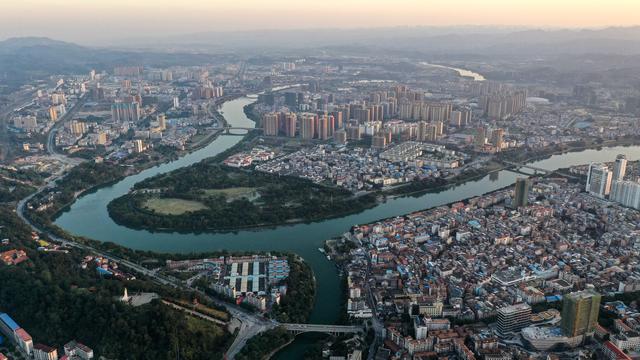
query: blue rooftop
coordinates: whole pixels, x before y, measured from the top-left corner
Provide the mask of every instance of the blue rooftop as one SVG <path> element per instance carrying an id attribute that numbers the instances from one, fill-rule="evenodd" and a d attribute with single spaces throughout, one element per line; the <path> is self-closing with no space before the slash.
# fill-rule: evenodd
<path id="1" fill-rule="evenodd" d="M 476 220 L 472 220 L 468 222 L 469 225 L 476 228 L 480 228 L 481 227 L 480 223 Z"/>
<path id="2" fill-rule="evenodd" d="M 96 267 L 96 269 L 97 273 L 101 276 L 112 275 L 112 272 L 109 271 L 100 267 Z"/>
<path id="3" fill-rule="evenodd" d="M 8 314 L 4 313 L 0 314 L 0 320 L 8 327 L 13 331 L 14 331 L 20 328 L 20 327 Z"/>

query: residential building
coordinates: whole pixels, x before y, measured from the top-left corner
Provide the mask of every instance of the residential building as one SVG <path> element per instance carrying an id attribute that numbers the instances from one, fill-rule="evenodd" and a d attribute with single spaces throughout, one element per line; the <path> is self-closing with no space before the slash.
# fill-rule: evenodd
<path id="1" fill-rule="evenodd" d="M 613 181 L 623 181 L 626 173 L 627 161 L 626 157 L 624 154 L 621 154 L 617 155 L 614 167 L 613 176 Z"/>
<path id="2" fill-rule="evenodd" d="M 604 198 L 610 194 L 611 187 L 613 174 L 606 165 L 602 164 L 590 164 L 587 177 L 587 181 L 585 190 L 592 195 L 600 198 Z"/>
<path id="3" fill-rule="evenodd" d="M 515 188 L 514 207 L 518 208 L 519 207 L 523 207 L 527 206 L 528 202 L 528 196 L 530 185 L 530 180 L 527 178 L 518 178 L 516 181 Z"/>
<path id="4" fill-rule="evenodd" d="M 58 354 L 57 349 L 39 343 L 34 345 L 33 350 L 33 355 L 35 360 L 58 360 Z"/>
<path id="5" fill-rule="evenodd" d="M 262 119 L 264 131 L 264 136 L 277 136 L 279 128 L 279 113 L 268 113 L 263 115 Z"/>
<path id="6" fill-rule="evenodd" d="M 502 335 L 517 332 L 526 327 L 530 324 L 531 312 L 531 307 L 525 303 L 518 304 L 507 306 L 498 309 L 498 332 Z"/>
<path id="7" fill-rule="evenodd" d="M 73 340 L 68 343 L 64 345 L 65 355 L 72 359 L 77 359 L 88 360 L 93 359 L 94 355 L 93 350 L 85 345 L 74 340 Z"/>
<path id="8" fill-rule="evenodd" d="M 601 299 L 601 295 L 592 290 L 587 290 L 576 292 L 565 295 L 563 301 L 561 326 L 566 336 L 573 337 L 593 333 L 597 322 L 599 311 L 599 307 Z"/>

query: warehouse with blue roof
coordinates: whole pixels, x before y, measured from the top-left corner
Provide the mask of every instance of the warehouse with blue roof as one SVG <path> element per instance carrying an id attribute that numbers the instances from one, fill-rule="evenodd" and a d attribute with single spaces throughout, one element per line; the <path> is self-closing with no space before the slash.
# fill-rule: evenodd
<path id="1" fill-rule="evenodd" d="M 5 335 L 13 337 L 14 332 L 21 327 L 7 314 L 5 313 L 0 313 L 0 329 Z"/>

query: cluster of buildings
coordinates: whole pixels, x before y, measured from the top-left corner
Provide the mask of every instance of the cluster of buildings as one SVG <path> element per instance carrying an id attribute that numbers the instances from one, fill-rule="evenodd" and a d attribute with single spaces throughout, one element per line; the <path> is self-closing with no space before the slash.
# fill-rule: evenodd
<path id="1" fill-rule="evenodd" d="M 70 251 L 67 249 L 63 246 L 58 244 L 52 243 L 40 238 L 38 233 L 32 231 L 31 235 L 31 239 L 38 244 L 37 250 L 44 252 L 54 252 L 67 253 Z"/>
<path id="2" fill-rule="evenodd" d="M 92 267 L 90 266 L 95 266 L 95 269 L 98 275 L 102 277 L 114 278 L 122 280 L 135 280 L 135 275 L 120 270 L 117 263 L 106 258 L 99 256 L 95 256 L 87 255 L 85 257 L 80 265 L 82 269 L 86 269 Z"/>
<path id="3" fill-rule="evenodd" d="M 230 156 L 222 162 L 227 166 L 239 168 L 242 167 L 248 167 L 257 162 L 264 162 L 273 159 L 276 153 L 269 148 L 265 147 L 255 147 L 248 152 L 241 152 Z"/>
<path id="4" fill-rule="evenodd" d="M 213 127 L 217 122 L 214 108 L 223 95 L 222 86 L 213 83 L 222 83 L 223 79 L 210 77 L 209 72 L 201 68 L 196 69 L 179 67 L 168 69 L 146 69 L 142 67 L 116 67 L 111 75 L 105 73 L 97 74 L 93 70 L 88 76 L 71 77 L 74 87 L 62 85 L 56 93 L 69 97 L 73 95 L 79 106 L 70 106 L 70 113 L 63 126 L 55 134 L 55 145 L 70 153 L 85 149 L 94 149 L 99 146 L 106 147 L 108 153 L 117 158 L 126 154 L 145 151 L 155 143 L 173 147 L 183 150 L 188 141 L 199 132 L 209 132 L 216 131 Z M 20 119 L 21 127 L 28 127 L 33 124 L 29 118 Z M 134 140 L 129 140 L 129 135 L 134 132 Z M 175 78 L 180 84 L 173 83 Z M 139 69 L 135 71 L 121 69 Z M 62 84 L 68 83 L 66 78 Z"/>
<path id="5" fill-rule="evenodd" d="M 16 344 L 18 349 L 29 359 L 42 360 L 89 360 L 94 358 L 93 350 L 85 345 L 74 340 L 64 345 L 64 355 L 59 358 L 58 349 L 39 343 L 34 344 L 32 337 L 22 328 L 6 313 L 0 313 L 0 332 L 10 341 Z M 5 355 L 0 354 L 0 359 Z"/>
<path id="6" fill-rule="evenodd" d="M 196 259 L 176 261 L 167 261 L 166 268 L 172 271 L 194 271 L 207 274 L 211 280 L 210 288 L 217 293 L 234 300 L 239 304 L 246 303 L 261 311 L 265 311 L 273 304 L 279 304 L 281 297 L 285 296 L 287 291 L 287 285 L 283 282 L 289 277 L 290 267 L 287 259 L 273 256 L 252 255 L 254 256 L 230 256 L 211 259 Z"/>
<path id="7" fill-rule="evenodd" d="M 0 260 L 6 265 L 17 265 L 29 259 L 25 251 L 17 249 L 13 249 L 0 253 Z"/>
<path id="8" fill-rule="evenodd" d="M 626 156 L 621 154 L 617 156 L 612 171 L 608 164 L 596 163 L 590 164 L 587 173 L 586 191 L 592 195 L 602 199 L 608 199 L 624 206 L 636 209 L 640 209 L 640 183 L 636 174 L 630 174 L 627 177 L 627 161 Z"/>
<path id="9" fill-rule="evenodd" d="M 451 102 L 440 101 L 426 98 L 425 92 L 411 90 L 405 85 L 398 85 L 387 89 L 379 90 L 369 94 L 364 98 L 356 100 L 350 99 L 339 99 L 332 93 L 314 99 L 302 92 L 284 92 L 281 111 L 268 111 L 263 114 L 262 122 L 265 135 L 270 136 L 283 135 L 289 137 L 299 137 L 307 140 L 314 139 L 327 140 L 332 138 L 339 143 L 344 143 L 348 140 L 359 140 L 366 136 L 371 137 L 378 142 L 377 146 L 383 147 L 391 141 L 389 137 L 394 135 L 408 139 L 416 139 L 420 141 L 434 141 L 443 135 L 444 128 L 448 125 L 459 127 L 467 126 L 471 122 L 472 112 L 471 107 L 455 105 Z M 277 102 L 274 93 L 263 96 L 262 101 L 271 107 L 275 107 Z M 398 122 L 405 124 L 405 120 L 407 125 L 401 127 L 397 126 Z M 389 138 L 385 145 L 381 143 L 385 138 Z"/>
<path id="10" fill-rule="evenodd" d="M 45 133 L 67 112 L 67 106 L 72 106 L 77 100 L 78 90 L 76 82 L 72 80 L 67 85 L 64 80 L 60 79 L 52 89 L 38 89 L 35 97 L 32 102 L 28 103 L 17 109 L 9 124 L 12 129 L 19 132 L 29 134 L 33 133 L 38 134 Z"/>
<path id="11" fill-rule="evenodd" d="M 316 183 L 324 183 L 343 187 L 353 192 L 366 191 L 378 188 L 396 185 L 418 180 L 440 177 L 443 171 L 452 171 L 462 165 L 466 156 L 455 151 L 449 150 L 442 146 L 408 141 L 385 150 L 359 147 L 355 148 L 348 148 L 337 145 L 319 145 L 294 152 L 257 166 L 255 170 L 271 173 L 295 176 L 308 179 Z"/>
<path id="12" fill-rule="evenodd" d="M 514 189 L 503 190 L 462 202 L 354 227 L 346 237 L 358 245 L 347 254 L 347 260 L 343 265 L 348 278 L 348 297 L 347 312 L 354 318 L 377 317 L 384 325 L 387 337 L 394 331 L 400 331 L 404 342 L 392 341 L 401 351 L 434 351 L 439 341 L 434 337 L 411 350 L 418 338 L 410 331 L 411 326 L 402 321 L 404 313 L 432 320 L 449 318 L 462 321 L 491 323 L 487 330 L 491 335 L 540 351 L 559 346 L 576 346 L 593 334 L 597 320 L 601 294 L 615 294 L 640 290 L 640 274 L 636 264 L 640 248 L 639 212 L 607 202 L 584 193 L 581 185 L 571 184 L 565 179 L 534 180 L 521 178 Z M 564 303 L 562 316 L 548 312 L 533 314 L 531 306 L 537 305 L 550 306 L 558 302 Z M 507 345 L 509 355 L 518 350 Z"/>

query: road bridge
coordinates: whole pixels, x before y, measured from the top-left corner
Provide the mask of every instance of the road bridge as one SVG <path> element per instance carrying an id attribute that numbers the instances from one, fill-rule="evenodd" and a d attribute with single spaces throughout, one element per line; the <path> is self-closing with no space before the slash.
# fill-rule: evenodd
<path id="1" fill-rule="evenodd" d="M 227 135 L 235 135 L 237 134 L 233 134 L 229 131 L 233 130 L 237 130 L 254 131 L 263 131 L 263 128 L 247 127 L 225 126 L 224 129 L 224 133 Z"/>
<path id="2" fill-rule="evenodd" d="M 280 324 L 288 331 L 297 335 L 302 333 L 313 332 L 325 333 L 334 335 L 341 334 L 348 334 L 363 333 L 365 328 L 358 326 L 332 325 L 314 324 L 306 324 L 286 323 Z"/>
<path id="3" fill-rule="evenodd" d="M 503 163 L 512 167 L 519 168 L 524 168 L 533 170 L 537 172 L 541 172 L 546 174 L 550 174 L 554 172 L 553 171 L 546 169 L 545 169 L 522 163 L 518 163 L 509 161 L 502 160 Z"/>

